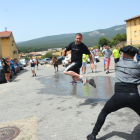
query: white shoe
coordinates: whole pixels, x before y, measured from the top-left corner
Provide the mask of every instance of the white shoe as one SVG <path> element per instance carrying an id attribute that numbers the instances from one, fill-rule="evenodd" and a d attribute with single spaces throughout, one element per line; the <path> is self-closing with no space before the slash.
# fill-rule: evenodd
<path id="1" fill-rule="evenodd" d="M 86 75 L 82 75 L 80 79 L 84 86 L 86 83 Z"/>

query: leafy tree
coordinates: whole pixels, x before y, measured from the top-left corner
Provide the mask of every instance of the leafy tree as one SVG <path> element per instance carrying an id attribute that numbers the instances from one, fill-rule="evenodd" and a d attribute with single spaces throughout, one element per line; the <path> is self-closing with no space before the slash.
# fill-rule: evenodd
<path id="1" fill-rule="evenodd" d="M 52 58 L 53 56 L 52 52 L 48 52 L 42 57 L 47 58 Z"/>

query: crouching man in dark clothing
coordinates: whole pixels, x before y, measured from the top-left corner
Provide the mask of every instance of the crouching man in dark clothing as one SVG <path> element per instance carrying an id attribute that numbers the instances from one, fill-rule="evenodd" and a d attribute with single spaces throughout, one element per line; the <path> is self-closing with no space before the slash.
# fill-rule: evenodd
<path id="1" fill-rule="evenodd" d="M 96 136 L 100 130 L 103 125 L 108 114 L 109 114 L 122 108 L 127 107 L 131 108 L 133 110 L 140 116 L 140 98 L 137 87 L 140 83 L 140 62 L 136 62 L 133 60 L 135 55 L 138 51 L 137 49 L 132 46 L 128 46 L 121 48 L 121 50 L 119 50 L 123 52 L 123 60 L 118 62 L 116 67 L 115 84 L 115 92 L 113 96 L 108 101 L 105 105 L 103 109 L 101 111 L 99 115 L 96 123 L 91 134 L 87 136 L 87 139 L 90 140 L 96 140 Z"/>

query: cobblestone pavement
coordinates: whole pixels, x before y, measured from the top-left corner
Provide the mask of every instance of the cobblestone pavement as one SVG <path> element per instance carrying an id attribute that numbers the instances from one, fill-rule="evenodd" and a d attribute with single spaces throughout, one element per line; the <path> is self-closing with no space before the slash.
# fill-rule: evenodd
<path id="1" fill-rule="evenodd" d="M 86 85 L 84 88 L 80 82 L 76 85 L 73 86 L 68 83 L 72 80 L 69 76 L 64 76 L 62 72 L 64 68 L 61 65 L 59 68 L 59 72 L 55 74 L 52 66 L 46 65 L 39 66 L 39 71 L 36 70 L 37 76 L 32 78 L 31 71 L 28 67 L 19 74 L 19 76 L 10 83 L 4 84 L 0 84 L 0 111 L 1 109 L 0 119 L 0 127 L 4 127 L 1 124 L 7 122 L 7 126 L 11 123 L 19 120 L 23 121 L 33 118 L 37 118 L 37 123 L 32 123 L 31 127 L 36 128 L 29 132 L 26 128 L 30 123 L 24 123 L 25 127 L 22 131 L 26 131 L 25 134 L 25 140 L 28 139 L 26 136 L 31 136 L 37 130 L 38 137 L 36 136 L 33 140 L 81 140 L 86 140 L 86 136 L 91 132 L 94 125 L 97 119 L 99 113 L 103 107 L 106 101 L 113 95 L 114 80 L 113 57 L 111 61 L 110 73 L 107 76 L 103 70 L 103 64 L 102 60 L 97 64 L 98 70 L 97 74 L 93 73 L 92 74 L 88 64 L 87 73 L 87 77 L 95 76 L 94 78 L 97 83 L 97 89 L 91 88 L 93 87 Z M 125 108 L 113 113 L 112 113 L 107 117 L 106 121 L 97 138 L 100 140 L 140 140 L 140 129 L 139 118 L 137 114 L 130 109 Z M 17 140 L 23 140 L 17 137 Z M 38 130 L 36 129 L 38 124 Z"/>

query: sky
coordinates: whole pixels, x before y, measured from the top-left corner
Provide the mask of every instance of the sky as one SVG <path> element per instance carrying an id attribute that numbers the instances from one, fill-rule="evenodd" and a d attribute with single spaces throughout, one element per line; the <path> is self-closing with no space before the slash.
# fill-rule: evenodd
<path id="1" fill-rule="evenodd" d="M 93 31 L 99 29 L 104 29 L 112 27 L 112 26 L 125 24 L 124 20 L 140 14 L 139 6 L 140 4 L 140 0 L 0 0 L 0 31 L 5 31 L 6 26 L 8 31 L 12 31 L 16 42 L 26 41 L 46 36 L 64 34 Z"/>

